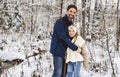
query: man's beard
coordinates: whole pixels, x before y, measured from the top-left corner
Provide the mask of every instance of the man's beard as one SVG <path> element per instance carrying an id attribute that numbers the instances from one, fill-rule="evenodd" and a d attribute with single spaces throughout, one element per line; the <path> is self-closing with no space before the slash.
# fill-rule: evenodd
<path id="1" fill-rule="evenodd" d="M 68 18 L 70 20 L 74 19 L 74 16 L 73 15 L 69 15 Z"/>

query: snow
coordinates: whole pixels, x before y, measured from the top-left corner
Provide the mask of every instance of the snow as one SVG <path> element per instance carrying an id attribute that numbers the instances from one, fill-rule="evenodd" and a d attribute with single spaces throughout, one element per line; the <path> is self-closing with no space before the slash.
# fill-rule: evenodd
<path id="1" fill-rule="evenodd" d="M 5 51 L 0 53 L 0 58 L 5 61 L 6 60 L 10 60 L 10 61 L 18 58 L 21 59 L 23 59 L 24 61 L 25 57 L 25 56 L 20 53 L 16 52 L 11 52 L 7 51 L 6 53 Z"/>
<path id="2" fill-rule="evenodd" d="M 9 69 L 8 69 L 5 71 L 4 72 L 1 76 L 2 77 L 6 77 L 6 73 L 8 77 L 30 77 L 35 73 L 37 75 L 41 75 L 43 77 L 51 77 L 53 69 L 52 62 L 52 57 L 50 53 L 49 52 L 48 50 L 47 53 L 33 57 L 31 57 L 27 59 L 25 57 L 25 52 L 24 54 L 19 52 L 15 52 L 19 50 L 18 49 L 16 46 L 12 46 L 11 44 L 11 47 L 5 47 L 8 48 L 9 48 L 10 52 L 9 53 L 8 49 L 4 50 L 6 51 L 1 51 L 0 55 L 0 59 L 1 58 L 5 60 L 12 60 L 17 58 L 25 60 L 23 62 L 18 65 L 15 66 Z M 99 73 L 99 72 L 97 73 L 89 70 L 85 70 L 82 66 L 81 71 L 81 77 L 111 77 L 111 73 L 110 69 L 109 71 L 104 73 Z M 114 62 L 117 66 L 117 72 L 118 70 L 117 74 L 118 73 L 116 77 L 119 77 L 120 75 L 120 67 L 119 69 L 120 63 L 120 58 L 118 57 L 117 56 L 114 60 Z M 96 57 L 97 58 L 95 59 L 97 63 L 98 61 L 98 63 L 102 61 L 103 60 L 99 58 L 101 57 Z M 44 40 L 44 42 L 46 41 L 47 44 L 49 44 L 48 42 L 51 42 L 48 39 L 47 40 Z M 37 43 L 33 43 L 32 45 L 37 45 L 35 46 L 39 45 Z M 99 51 L 100 51 L 97 47 L 96 52 Z M 47 46 L 49 49 L 49 45 Z M 39 42 L 42 43 L 42 41 Z M 47 60 L 46 58 L 47 56 Z M 40 74 L 41 73 L 43 74 Z"/>

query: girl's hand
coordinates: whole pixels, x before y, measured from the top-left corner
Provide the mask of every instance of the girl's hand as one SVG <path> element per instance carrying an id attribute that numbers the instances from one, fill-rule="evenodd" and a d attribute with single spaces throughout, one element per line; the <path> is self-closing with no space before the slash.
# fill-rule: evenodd
<path id="1" fill-rule="evenodd" d="M 77 52 L 80 53 L 81 51 L 81 47 L 78 47 Z"/>

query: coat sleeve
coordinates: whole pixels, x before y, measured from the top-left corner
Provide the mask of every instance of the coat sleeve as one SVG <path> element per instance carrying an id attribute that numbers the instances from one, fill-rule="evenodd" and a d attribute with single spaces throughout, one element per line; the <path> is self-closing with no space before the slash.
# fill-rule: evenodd
<path id="1" fill-rule="evenodd" d="M 67 32 L 64 27 L 64 24 L 62 22 L 58 21 L 57 22 L 54 27 L 54 29 L 56 33 L 61 40 L 64 40 L 68 47 L 74 51 L 78 49 L 78 47 L 71 42 L 68 37 L 66 33 Z"/>
<path id="2" fill-rule="evenodd" d="M 81 53 L 83 57 L 84 60 L 83 63 L 84 68 L 87 69 L 89 67 L 87 54 L 87 48 L 85 44 L 82 46 L 82 52 Z"/>

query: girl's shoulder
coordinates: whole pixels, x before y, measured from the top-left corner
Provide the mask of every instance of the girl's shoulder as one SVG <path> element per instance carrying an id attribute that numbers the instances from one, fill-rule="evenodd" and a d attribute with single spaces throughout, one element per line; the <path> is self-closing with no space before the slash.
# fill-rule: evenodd
<path id="1" fill-rule="evenodd" d="M 81 37 L 83 36 L 77 36 L 77 39 L 82 41 L 86 41 Z"/>
<path id="2" fill-rule="evenodd" d="M 81 37 L 83 36 L 78 36 L 76 42 L 80 44 L 82 46 L 84 43 L 85 45 L 85 40 Z"/>

